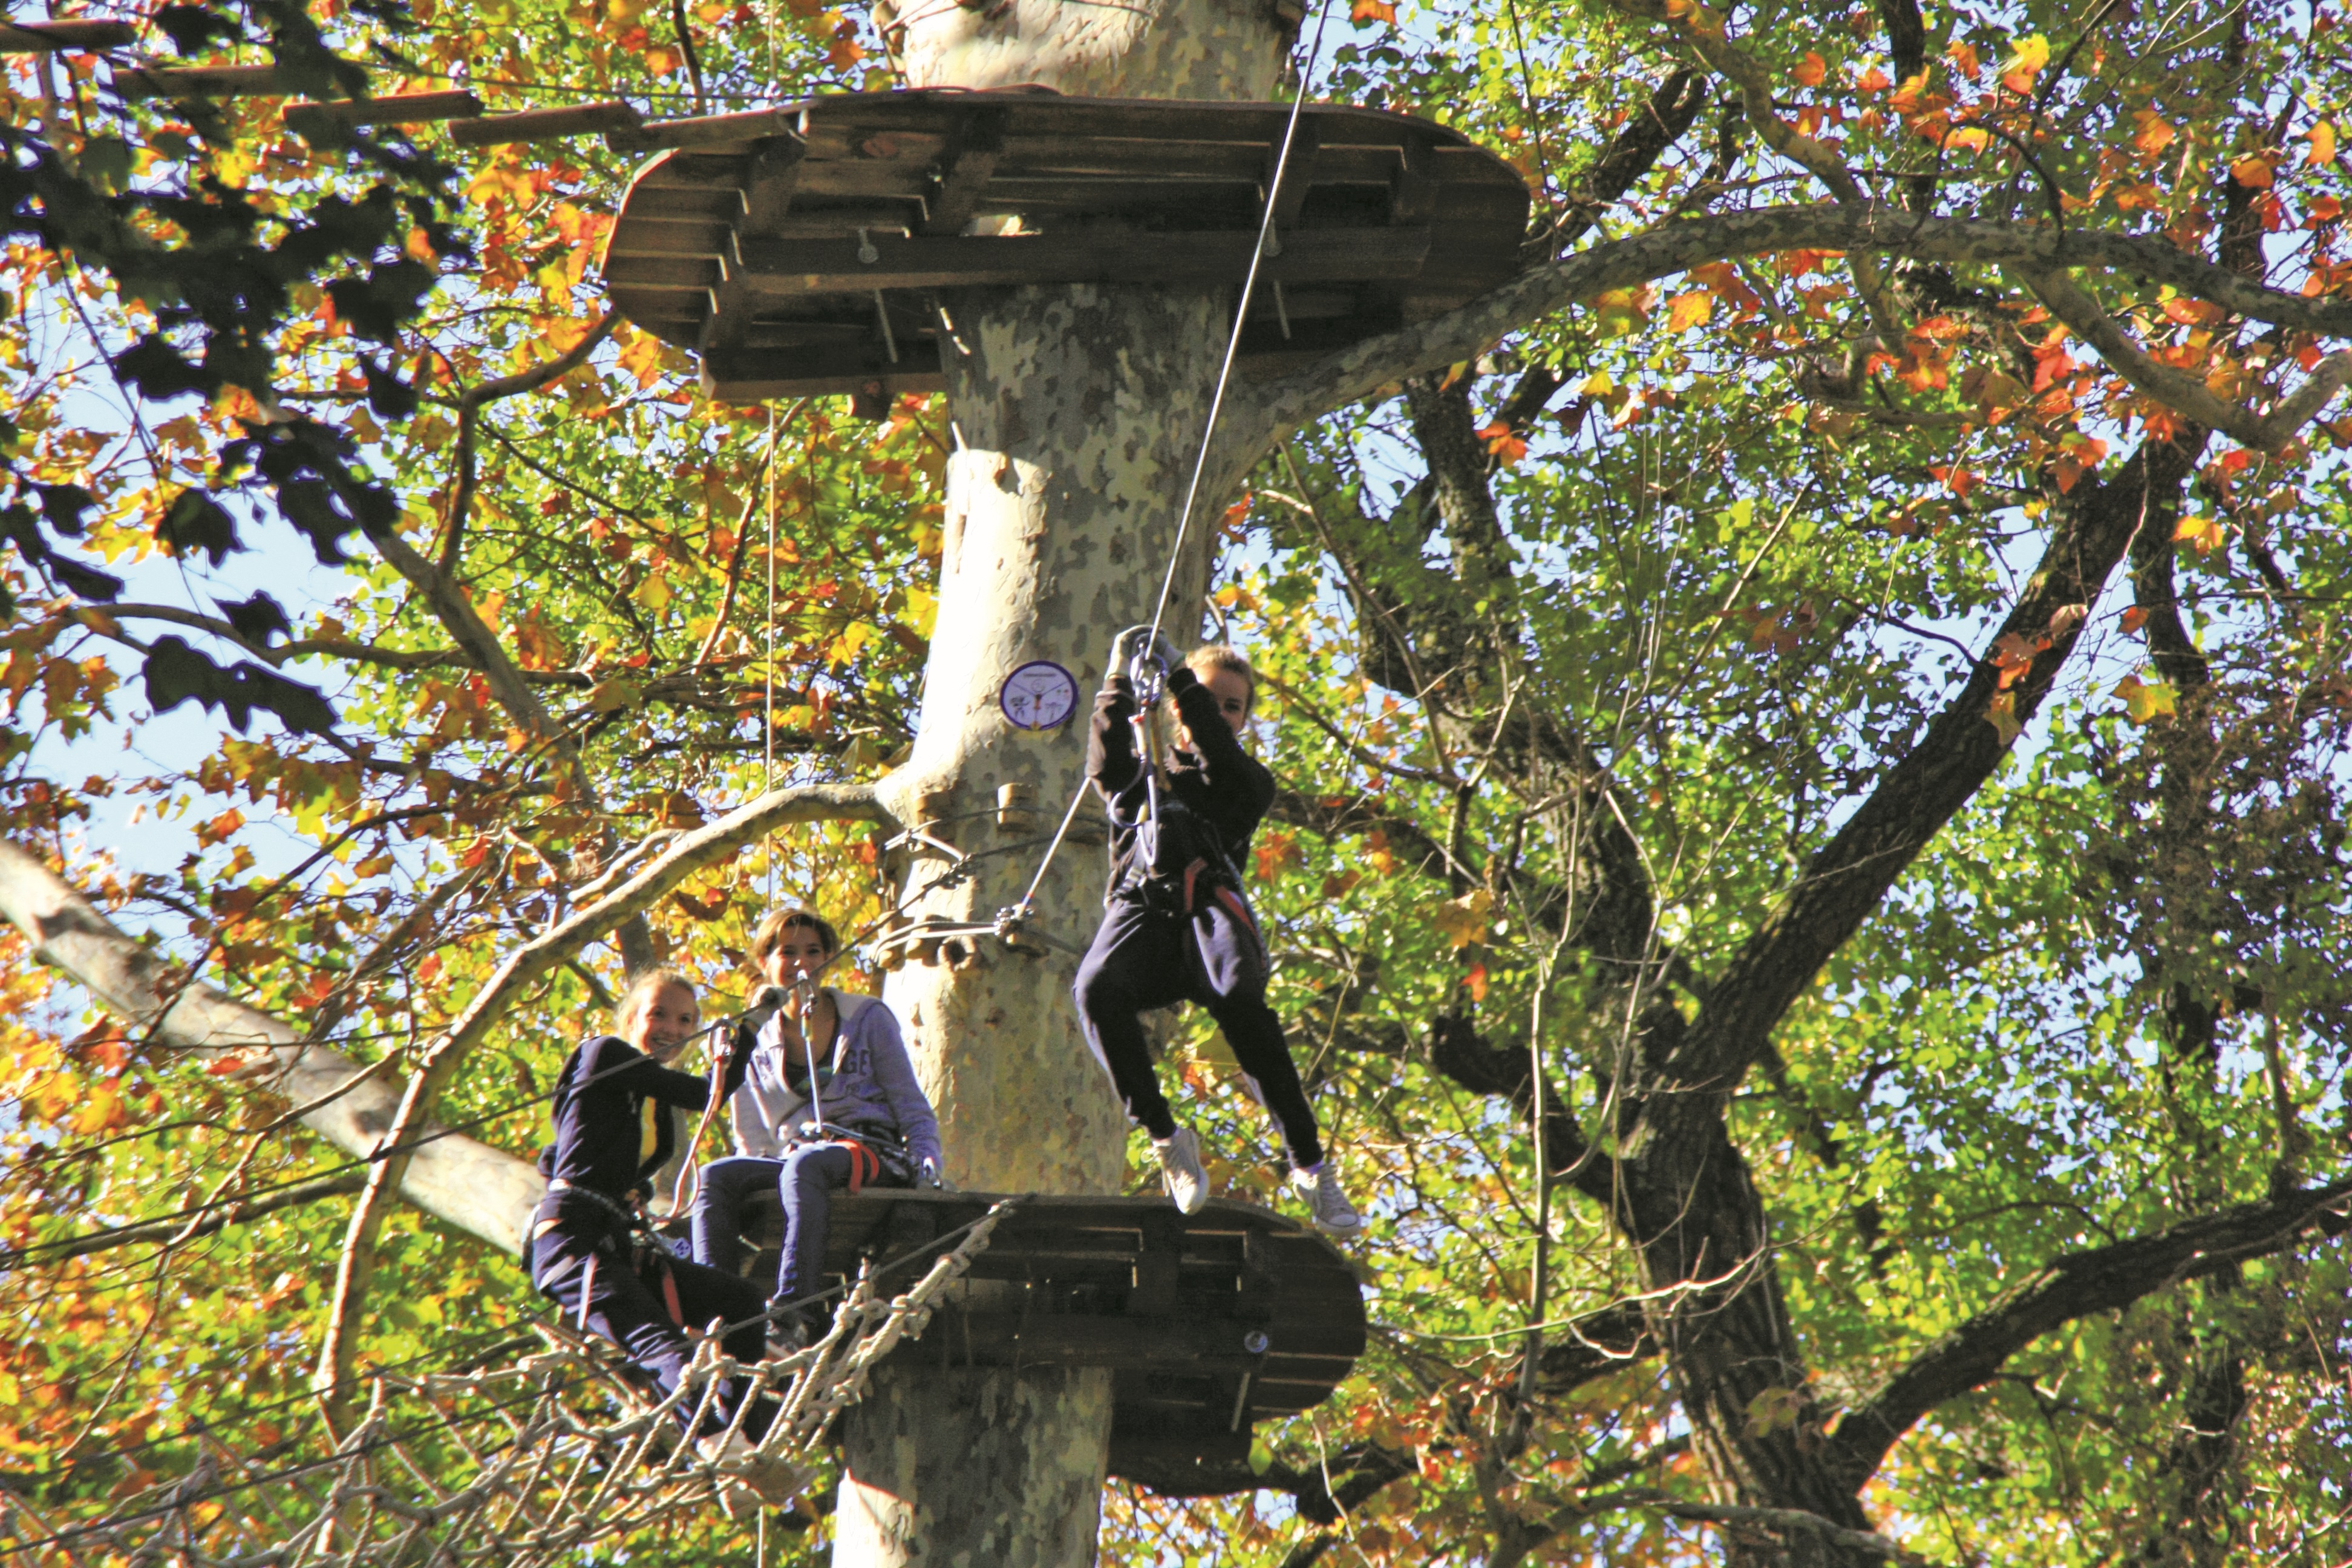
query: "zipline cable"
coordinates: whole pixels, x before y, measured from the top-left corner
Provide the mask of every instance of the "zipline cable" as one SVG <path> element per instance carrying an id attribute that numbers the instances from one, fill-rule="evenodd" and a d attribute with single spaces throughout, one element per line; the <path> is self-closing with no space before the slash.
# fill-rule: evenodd
<path id="1" fill-rule="evenodd" d="M 1291 107 L 1275 170 L 1267 186 L 1260 225 L 1186 494 L 1163 581 L 1150 625 L 1155 637 L 1160 632 L 1192 515 L 1194 510 L 1254 290 L 1264 259 L 1279 195 L 1329 15 L 1329 0 L 1319 0 L 1317 26 L 1306 64 L 1300 71 L 1298 90 Z"/>

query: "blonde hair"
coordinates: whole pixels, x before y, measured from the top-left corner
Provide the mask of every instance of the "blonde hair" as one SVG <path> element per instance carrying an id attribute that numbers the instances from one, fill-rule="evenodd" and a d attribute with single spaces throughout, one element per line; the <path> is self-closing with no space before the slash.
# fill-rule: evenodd
<path id="1" fill-rule="evenodd" d="M 754 971 L 762 969 L 770 953 L 781 943 L 786 931 L 796 928 L 814 931 L 829 958 L 840 952 L 840 939 L 833 925 L 814 910 L 799 905 L 770 911 L 756 926 L 748 947 L 748 958 Z"/>
<path id="2" fill-rule="evenodd" d="M 691 996 L 698 996 L 696 983 L 680 970 L 667 966 L 658 966 L 639 973 L 632 978 L 614 1006 L 612 1023 L 614 1034 L 625 1037 L 634 1016 L 647 1000 L 672 985 L 685 988 Z"/>

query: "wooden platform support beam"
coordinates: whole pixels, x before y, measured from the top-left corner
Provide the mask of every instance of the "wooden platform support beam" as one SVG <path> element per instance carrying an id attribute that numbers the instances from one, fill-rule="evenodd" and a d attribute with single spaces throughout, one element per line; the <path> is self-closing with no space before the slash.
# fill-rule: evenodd
<path id="1" fill-rule="evenodd" d="M 141 27 L 134 22 L 107 20 L 64 20 L 0 24 L 0 53 L 92 52 L 131 46 L 137 40 Z"/>
<path id="2" fill-rule="evenodd" d="M 484 104 L 470 91 L 440 91 L 364 99 L 298 103 L 288 107 L 283 117 L 288 126 L 309 140 L 322 140 L 341 131 L 364 126 L 416 124 L 476 119 L 484 113 Z"/>
<path id="3" fill-rule="evenodd" d="M 607 100 L 573 106 L 532 110 L 486 117 L 452 126 L 451 140 L 460 146 L 488 146 L 561 139 L 591 134 L 632 134 L 643 125 L 642 117 L 635 107 L 624 100 Z"/>

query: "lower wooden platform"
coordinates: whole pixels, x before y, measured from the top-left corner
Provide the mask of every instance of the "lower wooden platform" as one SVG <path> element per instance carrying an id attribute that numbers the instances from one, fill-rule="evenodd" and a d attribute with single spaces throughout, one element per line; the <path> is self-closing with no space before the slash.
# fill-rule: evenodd
<path id="1" fill-rule="evenodd" d="M 1304 1225 L 1255 1205 L 1223 1199 L 1188 1217 L 1161 1197 L 1031 1196 L 998 1224 L 989 1245 L 921 1339 L 895 1352 L 898 1363 L 955 1368 L 1104 1367 L 1115 1373 L 1110 1473 L 1180 1491 L 1202 1461 L 1231 1461 L 1247 1455 L 1254 1422 L 1303 1412 L 1328 1397 L 1365 1348 L 1365 1318 L 1359 1280 L 1347 1257 Z M 984 1214 L 998 1194 L 881 1190 L 834 1196 L 826 1267 L 847 1279 L 869 1264 L 882 1268 L 885 1291 L 910 1285 L 956 1231 Z M 772 1279 L 782 1213 L 772 1197 L 747 1215 L 747 1234 L 761 1249 L 746 1270 Z"/>

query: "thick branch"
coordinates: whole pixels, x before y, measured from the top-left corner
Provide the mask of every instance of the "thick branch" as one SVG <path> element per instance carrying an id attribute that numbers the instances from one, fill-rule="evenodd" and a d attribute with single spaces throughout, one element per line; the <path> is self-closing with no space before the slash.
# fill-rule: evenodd
<path id="1" fill-rule="evenodd" d="M 2025 272 L 2028 283 L 2048 309 L 2132 384 L 2190 419 L 2221 430 L 2249 447 L 2272 452 L 2287 444 L 2352 377 L 2352 350 L 2336 353 L 2316 367 L 2300 388 L 2265 416 L 2214 395 L 2203 381 L 2156 362 L 2133 343 L 2101 306 L 2060 272 Z"/>
<path id="2" fill-rule="evenodd" d="M 1866 211 L 1873 204 L 1846 166 L 1842 151 L 1801 132 L 1778 115 L 1769 71 L 1728 38 L 1722 22 L 1702 5 L 1668 6 L 1660 0 L 1618 0 L 1622 10 L 1662 24 L 1712 68 L 1734 86 L 1747 118 L 1771 150 L 1805 169 L 1828 188 L 1842 205 Z M 1878 333 L 1891 343 L 1902 341 L 1904 324 L 1875 258 L 1866 251 L 1856 251 L 1848 258 L 1858 292 Z"/>
<path id="3" fill-rule="evenodd" d="M 321 1101 L 298 1120 L 345 1153 L 362 1159 L 373 1154 L 394 1115 L 399 1096 L 373 1079 L 352 1085 L 362 1065 L 323 1047 L 302 1045 L 300 1032 L 212 988 L 178 976 L 159 956 L 116 928 L 39 859 L 9 842 L 0 841 L 0 913 L 26 934 L 39 961 L 61 971 L 120 1019 L 160 1043 L 208 1058 L 236 1058 L 251 1065 L 247 1077 L 300 1105 Z M 400 1183 L 401 1196 L 450 1225 L 509 1252 L 519 1250 L 529 1214 L 543 1192 L 543 1182 L 531 1163 L 475 1140 L 452 1135 L 438 1138 L 416 1150 Z"/>
<path id="4" fill-rule="evenodd" d="M 1925 261 L 2008 266 L 2023 269 L 2097 268 L 2126 274 L 2211 301 L 2237 315 L 2326 336 L 2352 339 L 2352 301 L 2316 299 L 2265 288 L 2158 239 L 2025 223 L 1922 217 L 1895 209 L 1823 205 L 1760 209 L 1672 224 L 1643 235 L 1602 244 L 1532 270 L 1454 311 L 1351 347 L 1262 387 L 1249 404 L 1229 415 L 1230 439 L 1260 448 L 1329 410 L 1359 399 L 1401 378 L 1469 358 L 1513 331 L 1570 304 L 1720 259 L 1801 248 L 1864 249 Z"/>
<path id="5" fill-rule="evenodd" d="M 2081 609 L 2095 600 L 2138 531 L 2151 527 L 2169 535 L 2180 489 L 2203 443 L 2201 433 L 2186 442 L 2145 443 L 2110 480 L 2084 477 L 2054 511 L 2058 519 L 2043 557 L 1994 640 L 2039 649 L 2021 677 L 1982 658 L 1913 749 L 1893 766 L 1838 834 L 1816 853 L 1793 888 L 1764 919 L 1711 989 L 1707 1004 L 1664 1066 L 1677 1086 L 1727 1092 L 1762 1051 L 1780 1017 L 1947 821 L 1974 795 L 2008 753 L 2010 741 L 2043 701 L 2079 635 Z M 1672 1117 L 1676 1104 L 1694 1110 L 1707 1096 L 1669 1092 L 1652 1109 Z M 1996 698 L 2006 703 L 2007 734 L 1994 722 Z"/>
<path id="6" fill-rule="evenodd" d="M 2177 1282 L 2213 1273 L 2241 1261 L 2285 1250 L 2310 1228 L 2339 1226 L 2352 1205 L 2352 1176 L 2264 1203 L 2242 1205 L 2184 1222 L 2157 1234 L 2060 1258 L 2039 1269 L 1999 1300 L 1920 1353 L 1840 1424 L 1831 1440 L 1833 1461 L 1857 1489 L 1875 1472 L 1893 1443 L 1937 1405 L 1983 1384 L 2031 1341 L 2078 1318 L 2119 1309 Z"/>

